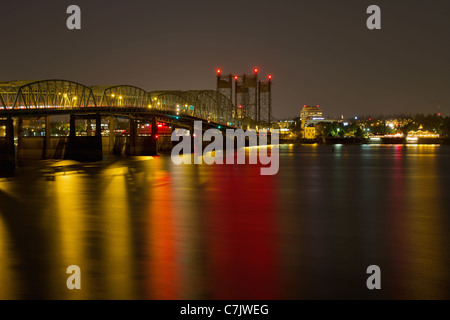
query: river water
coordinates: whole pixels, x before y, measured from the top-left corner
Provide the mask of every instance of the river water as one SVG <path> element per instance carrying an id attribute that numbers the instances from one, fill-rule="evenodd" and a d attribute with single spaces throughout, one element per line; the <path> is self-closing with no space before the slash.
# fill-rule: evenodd
<path id="1" fill-rule="evenodd" d="M 0 299 L 450 299 L 450 146 L 386 145 L 323 146 L 313 145 L 280 145 L 280 170 L 276 176 L 261 176 L 259 165 L 174 165 L 168 155 L 156 157 L 110 158 L 98 163 L 81 164 L 74 162 L 43 161 L 21 166 L 15 178 L 0 178 Z M 69 290 L 66 285 L 67 266 L 78 265 L 81 271 L 81 290 Z M 369 290 L 366 285 L 367 269 L 372 264 L 381 268 L 381 290 Z"/>

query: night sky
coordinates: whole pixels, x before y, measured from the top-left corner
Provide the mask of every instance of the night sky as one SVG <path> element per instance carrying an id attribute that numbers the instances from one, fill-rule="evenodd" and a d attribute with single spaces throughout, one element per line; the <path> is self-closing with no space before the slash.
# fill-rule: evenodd
<path id="1" fill-rule="evenodd" d="M 328 0 L 308 1 L 222 0 L 148 1 L 78 0 L 2 1 L 0 6 L 1 54 L 0 81 L 57 78 L 72 80 L 88 85 L 107 85 L 128 84 L 137 86 L 149 91 L 166 90 L 215 89 L 215 70 L 219 67 L 226 73 L 250 73 L 254 67 L 259 67 L 261 76 L 273 75 L 273 112 L 276 119 L 291 118 L 298 115 L 302 105 L 321 105 L 326 115 L 351 117 L 355 116 L 402 113 L 436 113 L 439 100 L 443 115 L 450 115 L 450 9 L 448 0 L 413 1 L 409 0 Z M 80 5 L 82 12 L 82 31 L 69 31 L 66 27 L 66 8 L 72 4 Z M 369 31 L 366 27 L 366 8 L 372 4 L 380 5 L 382 12 L 382 30 Z"/>

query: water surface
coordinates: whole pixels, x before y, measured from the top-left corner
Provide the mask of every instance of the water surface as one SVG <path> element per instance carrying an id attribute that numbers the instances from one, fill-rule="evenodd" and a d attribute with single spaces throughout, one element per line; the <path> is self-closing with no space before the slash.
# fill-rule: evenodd
<path id="1" fill-rule="evenodd" d="M 169 156 L 124 158 L 109 158 L 100 163 L 82 164 L 71 162 L 61 169 L 53 160 L 24 165 L 13 179 L 0 178 L 0 299 L 450 299 L 450 190 L 450 146 L 380 145 L 347 146 L 281 145 L 280 150 L 280 172 L 274 176 L 261 176 L 259 165 L 173 165 Z M 81 266 L 82 289 L 71 291 L 66 288 L 66 268 L 71 265 Z M 379 265 L 382 272 L 382 290 L 370 291 L 366 286 L 368 265 Z"/>

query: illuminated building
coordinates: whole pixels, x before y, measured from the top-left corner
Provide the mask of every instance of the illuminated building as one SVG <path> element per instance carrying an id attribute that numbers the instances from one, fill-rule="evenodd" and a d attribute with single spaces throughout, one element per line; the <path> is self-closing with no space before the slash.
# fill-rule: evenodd
<path id="1" fill-rule="evenodd" d="M 279 126 L 280 134 L 280 138 L 284 139 L 288 139 L 293 137 L 293 132 L 291 131 L 291 127 L 294 123 L 294 121 L 292 120 L 284 120 L 286 121 L 282 121 L 275 123 Z"/>
<path id="2" fill-rule="evenodd" d="M 301 127 L 303 130 L 303 138 L 308 139 L 316 139 L 316 132 L 315 128 L 316 124 L 325 122 L 334 123 L 338 122 L 342 122 L 342 120 L 334 120 L 330 119 L 326 120 L 323 115 L 323 111 L 321 110 L 319 105 L 315 106 L 310 106 L 304 105 L 300 113 Z"/>
<path id="3" fill-rule="evenodd" d="M 428 131 L 422 131 L 422 125 L 418 131 L 410 131 L 407 136 L 407 138 L 406 138 L 408 142 L 415 142 L 419 141 L 419 138 L 438 138 L 441 136 L 438 134 L 432 133 Z"/>
<path id="4" fill-rule="evenodd" d="M 312 140 L 316 138 L 316 130 L 314 126 L 309 126 L 304 128 L 304 138 L 307 139 Z"/>
<path id="5" fill-rule="evenodd" d="M 305 104 L 300 112 L 300 118 L 302 121 L 313 120 L 324 120 L 323 113 L 324 112 L 320 109 L 319 105 L 315 106 L 307 106 Z"/>

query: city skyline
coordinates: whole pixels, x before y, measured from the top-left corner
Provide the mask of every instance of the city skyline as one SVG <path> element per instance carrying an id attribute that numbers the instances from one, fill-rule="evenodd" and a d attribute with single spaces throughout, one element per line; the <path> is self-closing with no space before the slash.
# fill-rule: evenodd
<path id="1" fill-rule="evenodd" d="M 320 105 L 330 117 L 358 115 L 436 113 L 439 104 L 443 115 L 447 116 L 450 112 L 449 48 L 448 1 L 435 1 L 431 4 L 421 3 L 376 1 L 382 11 L 382 30 L 367 30 L 366 25 L 368 1 L 355 2 L 349 1 L 334 2 L 324 1 L 309 3 L 231 2 L 225 4 L 217 2 L 193 1 L 186 3 L 173 1 L 145 3 L 138 1 L 129 1 L 125 7 L 120 1 L 76 1 L 82 11 L 82 30 L 69 31 L 65 25 L 68 16 L 65 11 L 70 2 L 44 1 L 37 3 L 19 1 L 2 5 L 7 14 L 0 23 L 1 28 L 15 31 L 7 33 L 4 42 L 9 50 L 2 51 L 2 59 L 9 62 L 2 69 L 1 81 L 56 78 L 69 79 L 90 85 L 128 83 L 149 91 L 215 89 L 215 72 L 219 67 L 224 73 L 252 73 L 253 67 L 259 67 L 261 78 L 273 74 L 273 115 L 277 120 L 295 117 L 302 105 Z"/>

